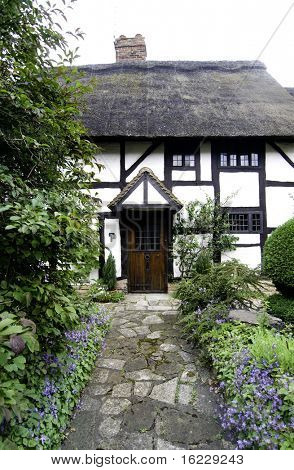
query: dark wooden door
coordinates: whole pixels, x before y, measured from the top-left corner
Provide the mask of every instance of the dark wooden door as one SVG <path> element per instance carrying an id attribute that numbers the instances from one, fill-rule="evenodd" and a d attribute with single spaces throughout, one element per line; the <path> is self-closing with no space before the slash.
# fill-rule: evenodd
<path id="1" fill-rule="evenodd" d="M 167 255 L 166 244 L 166 237 L 164 219 L 165 219 L 163 211 L 142 211 L 141 215 L 136 215 L 133 225 L 129 230 L 128 257 L 128 288 L 129 292 L 167 292 L 167 266 L 166 259 Z"/>

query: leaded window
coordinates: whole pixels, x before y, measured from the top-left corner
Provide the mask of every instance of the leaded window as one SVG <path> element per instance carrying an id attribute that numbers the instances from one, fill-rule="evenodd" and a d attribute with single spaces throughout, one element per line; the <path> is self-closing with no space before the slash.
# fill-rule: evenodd
<path id="1" fill-rule="evenodd" d="M 226 153 L 221 153 L 220 156 L 220 164 L 222 167 L 226 167 L 228 164 L 228 157 Z"/>
<path id="2" fill-rule="evenodd" d="M 181 167 L 182 165 L 183 160 L 182 155 L 173 155 L 173 166 Z"/>
<path id="3" fill-rule="evenodd" d="M 257 166 L 259 165 L 259 161 L 258 154 L 254 153 L 252 153 L 251 156 L 251 166 Z"/>
<path id="4" fill-rule="evenodd" d="M 184 159 L 185 163 L 185 166 L 192 167 L 196 166 L 195 165 L 195 155 L 185 155 L 185 161 Z"/>
<path id="5" fill-rule="evenodd" d="M 260 233 L 262 229 L 262 225 L 261 214 L 260 212 L 240 212 L 236 213 L 234 212 L 228 214 L 230 232 L 241 233 L 247 232 Z"/>
<path id="6" fill-rule="evenodd" d="M 240 155 L 240 166 L 249 166 L 249 156 L 247 155 Z"/>

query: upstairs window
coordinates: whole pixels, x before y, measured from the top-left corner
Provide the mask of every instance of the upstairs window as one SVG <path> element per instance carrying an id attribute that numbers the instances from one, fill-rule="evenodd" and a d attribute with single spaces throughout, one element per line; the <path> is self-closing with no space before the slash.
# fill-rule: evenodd
<path id="1" fill-rule="evenodd" d="M 179 155 L 178 153 L 177 155 L 173 155 L 173 167 L 195 167 L 195 155 L 193 154 L 189 155 L 183 154 Z"/>
<path id="2" fill-rule="evenodd" d="M 262 147 L 259 142 L 250 142 L 246 143 L 234 142 L 226 142 L 217 144 L 218 162 L 219 167 L 230 169 L 231 168 L 242 168 L 259 167 L 261 162 L 260 158 Z"/>
<path id="3" fill-rule="evenodd" d="M 180 167 L 182 166 L 183 160 L 182 155 L 173 155 L 173 166 Z"/>
<path id="4" fill-rule="evenodd" d="M 260 233 L 262 228 L 261 217 L 261 212 L 243 212 L 234 213 L 236 212 L 228 214 L 229 222 L 230 232 L 241 233 L 251 232 L 254 233 Z"/>
<path id="5" fill-rule="evenodd" d="M 184 159 L 185 163 L 185 166 L 192 167 L 190 166 L 194 167 L 195 165 L 195 155 L 185 155 L 185 161 Z"/>

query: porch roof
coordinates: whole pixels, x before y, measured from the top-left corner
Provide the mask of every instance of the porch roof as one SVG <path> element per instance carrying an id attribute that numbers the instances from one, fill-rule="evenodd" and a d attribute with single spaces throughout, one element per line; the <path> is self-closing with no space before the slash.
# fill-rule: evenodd
<path id="1" fill-rule="evenodd" d="M 127 202 L 127 200 L 134 191 L 138 188 L 140 184 L 144 184 L 144 179 L 146 183 L 150 182 L 153 188 L 158 192 L 159 196 L 163 203 L 157 204 L 152 204 L 148 203 L 148 194 L 146 197 L 147 200 L 142 203 L 146 208 L 150 207 L 151 208 L 155 206 L 158 207 L 160 206 L 169 208 L 177 211 L 181 209 L 183 205 L 177 198 L 156 176 L 150 168 L 144 167 L 137 174 L 123 189 L 108 205 L 111 210 L 122 209 L 124 201 Z M 139 206 L 143 206 L 139 203 L 132 203 L 131 205 L 134 207 Z"/>

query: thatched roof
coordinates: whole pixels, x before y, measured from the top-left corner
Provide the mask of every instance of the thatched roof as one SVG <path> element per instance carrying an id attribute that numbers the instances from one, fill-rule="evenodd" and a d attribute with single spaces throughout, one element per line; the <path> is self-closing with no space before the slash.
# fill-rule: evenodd
<path id="1" fill-rule="evenodd" d="M 240 61 L 232 62 L 148 62 L 129 62 L 101 65 L 91 65 L 78 67 L 85 72 L 85 81 L 95 77 L 94 91 L 88 95 L 88 109 L 84 111 L 83 118 L 90 135 L 102 137 L 115 136 L 145 137 L 150 138 L 168 136 L 172 137 L 219 136 L 294 136 L 294 100 L 285 89 L 270 76 L 261 62 Z"/>

